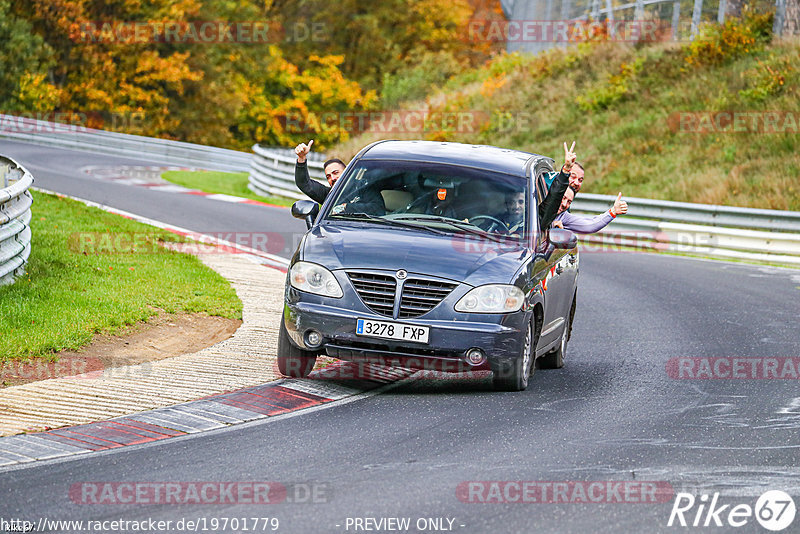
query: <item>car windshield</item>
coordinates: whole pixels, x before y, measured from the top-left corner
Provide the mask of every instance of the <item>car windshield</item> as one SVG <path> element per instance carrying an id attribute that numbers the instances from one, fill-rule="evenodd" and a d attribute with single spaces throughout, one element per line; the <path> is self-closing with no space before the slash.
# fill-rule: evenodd
<path id="1" fill-rule="evenodd" d="M 528 206 L 529 198 L 527 180 L 521 177 L 463 166 L 414 162 L 363 160 L 345 176 L 326 216 L 330 220 L 352 219 L 385 224 L 397 223 L 406 226 L 423 226 L 449 232 L 464 232 L 478 235 L 524 237 L 528 222 Z"/>

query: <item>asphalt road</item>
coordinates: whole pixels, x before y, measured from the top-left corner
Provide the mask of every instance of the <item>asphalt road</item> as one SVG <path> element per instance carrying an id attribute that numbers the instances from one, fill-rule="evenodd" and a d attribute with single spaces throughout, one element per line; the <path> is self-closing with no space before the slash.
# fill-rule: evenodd
<path id="1" fill-rule="evenodd" d="M 0 473 L 0 518 L 67 520 L 172 520 L 203 520 L 210 531 L 213 518 L 279 518 L 278 532 L 359 532 L 355 518 L 410 518 L 410 528 L 374 530 L 418 532 L 418 519 L 445 518 L 443 526 L 457 532 L 765 532 L 752 516 L 744 527 L 667 527 L 675 498 L 671 492 L 662 503 L 473 503 L 460 499 L 456 489 L 471 481 L 525 481 L 574 482 L 623 481 L 633 494 L 611 501 L 635 499 L 635 482 L 649 481 L 697 495 L 720 493 L 718 505 L 755 504 L 759 495 L 769 489 L 784 489 L 800 504 L 800 390 L 796 379 L 691 380 L 671 377 L 666 365 L 673 358 L 728 357 L 797 357 L 800 353 L 799 316 L 800 271 L 653 255 L 617 252 L 582 254 L 575 326 L 563 370 L 537 371 L 525 393 L 494 393 L 489 377 L 419 377 L 372 397 L 288 417 L 54 463 L 43 463 Z M 217 225 L 257 227 L 261 221 L 289 222 L 288 212 L 253 206 L 231 206 L 181 195 L 163 198 L 145 190 L 128 193 L 75 176 L 74 166 L 111 158 L 89 155 L 62 157 L 56 150 L 26 147 L 1 141 L 0 152 L 16 157 L 36 175 L 38 185 L 91 199 L 196 230 Z M 82 482 L 269 481 L 287 486 L 291 500 L 300 501 L 309 487 L 317 489 L 317 502 L 285 502 L 274 504 L 75 504 L 68 494 L 71 486 Z M 226 531 L 253 531 L 241 521 L 236 527 L 229 521 Z M 700 502 L 684 515 L 691 525 Z M 785 532 L 800 532 L 800 516 Z M 491 495 L 480 488 L 474 498 Z M 730 506 L 718 517 L 726 522 Z"/>

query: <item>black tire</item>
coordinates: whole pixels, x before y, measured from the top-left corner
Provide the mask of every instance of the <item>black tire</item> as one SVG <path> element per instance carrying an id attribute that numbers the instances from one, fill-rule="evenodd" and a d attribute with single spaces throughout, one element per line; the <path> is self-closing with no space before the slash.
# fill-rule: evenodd
<path id="1" fill-rule="evenodd" d="M 277 362 L 280 373 L 287 377 L 298 378 L 304 378 L 310 373 L 314 366 L 317 356 L 317 352 L 303 350 L 298 348 L 291 343 L 282 317 L 279 332 L 277 354 Z"/>
<path id="2" fill-rule="evenodd" d="M 493 386 L 496 391 L 522 391 L 526 389 L 528 385 L 530 376 L 534 374 L 534 368 L 533 364 L 535 343 L 532 321 L 528 321 L 526 335 L 521 354 L 509 365 L 493 368 Z"/>
<path id="3" fill-rule="evenodd" d="M 565 327 L 562 333 L 561 340 L 558 347 L 550 351 L 537 360 L 537 366 L 541 369 L 561 369 L 564 365 L 564 360 L 567 344 L 571 336 L 572 326 L 576 305 L 576 298 L 574 297 L 571 305 L 570 310 Z"/>

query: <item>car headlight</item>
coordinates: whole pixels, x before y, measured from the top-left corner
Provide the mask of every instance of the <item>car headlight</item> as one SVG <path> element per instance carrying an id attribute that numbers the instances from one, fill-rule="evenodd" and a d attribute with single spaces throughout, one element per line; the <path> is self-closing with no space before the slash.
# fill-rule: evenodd
<path id="1" fill-rule="evenodd" d="M 521 309 L 524 301 L 524 295 L 521 289 L 515 286 L 502 284 L 491 284 L 477 287 L 471 290 L 461 298 L 455 306 L 455 310 L 460 312 L 477 313 L 506 313 L 515 312 Z"/>
<path id="2" fill-rule="evenodd" d="M 299 261 L 291 267 L 289 278 L 291 286 L 299 290 L 306 292 L 330 297 L 339 298 L 343 296 L 343 292 L 341 287 L 332 273 L 327 269 L 319 265 L 307 262 Z"/>

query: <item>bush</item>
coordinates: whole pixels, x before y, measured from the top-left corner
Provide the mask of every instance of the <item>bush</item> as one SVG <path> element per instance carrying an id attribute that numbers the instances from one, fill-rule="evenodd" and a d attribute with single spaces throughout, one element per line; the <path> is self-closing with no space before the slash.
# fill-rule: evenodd
<path id="1" fill-rule="evenodd" d="M 381 105 L 384 109 L 390 109 L 396 107 L 401 101 L 409 101 L 422 99 L 435 87 L 443 85 L 449 78 L 462 70 L 462 66 L 450 52 L 439 52 L 437 53 L 427 53 L 418 61 L 409 62 L 412 67 L 401 70 L 394 74 L 386 73 L 383 78 L 382 88 L 380 97 Z"/>
<path id="2" fill-rule="evenodd" d="M 685 62 L 691 66 L 714 65 L 721 64 L 732 59 L 760 49 L 770 40 L 773 14 L 746 14 L 743 19 L 730 19 L 722 25 L 716 24 L 705 26 L 697 37 L 686 47 Z"/>
<path id="3" fill-rule="evenodd" d="M 625 98 L 632 92 L 631 88 L 635 80 L 636 75 L 644 62 L 644 58 L 638 58 L 632 63 L 622 63 L 618 74 L 609 75 L 605 83 L 587 91 L 584 95 L 580 95 L 576 98 L 576 102 L 581 109 L 585 111 L 592 111 L 602 109 L 606 109 L 611 105 Z"/>

